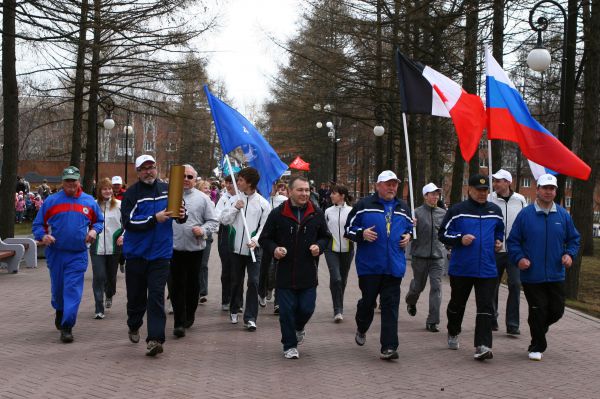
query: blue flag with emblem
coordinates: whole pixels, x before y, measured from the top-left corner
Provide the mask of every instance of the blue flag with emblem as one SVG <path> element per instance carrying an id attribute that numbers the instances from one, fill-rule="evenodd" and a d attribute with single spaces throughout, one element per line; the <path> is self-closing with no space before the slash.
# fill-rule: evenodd
<path id="1" fill-rule="evenodd" d="M 282 162 L 271 146 L 252 124 L 237 111 L 213 95 L 205 84 L 204 89 L 211 111 L 217 133 L 223 153 L 227 154 L 239 147 L 243 151 L 247 164 L 257 169 L 260 175 L 260 179 L 257 187 L 261 195 L 268 199 L 270 195 L 272 184 L 287 170 L 288 166 Z"/>

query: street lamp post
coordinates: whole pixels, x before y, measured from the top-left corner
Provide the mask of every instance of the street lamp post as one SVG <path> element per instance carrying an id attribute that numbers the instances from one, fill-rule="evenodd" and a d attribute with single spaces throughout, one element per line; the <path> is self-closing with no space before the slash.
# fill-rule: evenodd
<path id="1" fill-rule="evenodd" d="M 124 129 L 125 133 L 125 147 L 124 170 L 124 181 L 127 185 L 128 177 L 128 165 L 129 135 L 134 133 L 133 127 L 131 125 L 130 116 L 131 112 L 127 110 L 127 123 Z"/>
<path id="2" fill-rule="evenodd" d="M 558 137 L 563 143 L 568 145 L 570 143 L 565 143 L 567 132 L 567 101 L 566 96 L 569 94 L 570 99 L 574 97 L 574 90 L 568 88 L 575 85 L 568 82 L 573 79 L 568 75 L 567 58 L 568 33 L 570 28 L 568 14 L 562 5 L 556 1 L 552 0 L 542 0 L 534 5 L 529 14 L 529 22 L 531 29 L 538 33 L 537 43 L 534 49 L 528 54 L 527 61 L 528 66 L 533 70 L 539 72 L 543 72 L 550 66 L 551 58 L 549 51 L 543 47 L 542 33 L 547 30 L 549 24 L 549 20 L 543 16 L 534 21 L 534 14 L 539 7 L 545 4 L 556 6 L 562 14 L 563 18 L 563 27 L 562 52 L 560 82 L 559 116 Z M 559 190 L 557 193 L 557 200 L 559 203 L 562 198 L 562 190 L 564 187 L 565 176 L 559 176 Z M 573 91 L 573 96 L 569 92 Z M 568 120 L 572 120 L 571 116 Z"/>
<path id="3" fill-rule="evenodd" d="M 333 146 L 333 150 L 332 163 L 333 163 L 332 180 L 335 184 L 337 181 L 337 146 L 341 139 L 339 136 L 339 130 L 341 123 L 341 118 L 337 117 L 335 125 L 332 121 L 326 122 L 326 126 L 329 130 L 328 133 L 328 137 L 332 142 Z M 325 104 L 321 109 L 321 104 L 316 103 L 313 107 L 314 110 L 319 111 L 322 109 L 327 113 L 331 113 L 333 109 L 333 106 L 329 104 Z M 319 129 L 323 127 L 323 125 L 320 121 L 316 123 L 316 127 Z"/>
<path id="4" fill-rule="evenodd" d="M 114 109 L 114 103 L 110 97 L 106 97 L 99 102 L 100 107 L 104 110 L 106 114 L 106 118 L 103 123 L 103 127 L 107 130 L 111 130 L 115 126 L 115 122 L 112 118 L 112 112 Z M 95 158 L 95 174 L 96 188 L 99 181 L 99 137 L 98 128 L 96 128 L 96 135 Z"/>

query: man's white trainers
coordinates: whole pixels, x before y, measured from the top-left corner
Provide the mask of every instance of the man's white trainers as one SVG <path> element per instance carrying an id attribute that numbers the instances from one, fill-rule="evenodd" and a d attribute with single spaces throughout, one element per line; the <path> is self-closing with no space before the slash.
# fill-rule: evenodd
<path id="1" fill-rule="evenodd" d="M 244 327 L 249 331 L 256 331 L 256 323 L 254 321 L 250 320 L 248 322 L 244 323 Z"/>
<path id="2" fill-rule="evenodd" d="M 230 320 L 232 324 L 237 324 L 238 322 L 238 315 L 237 313 L 234 313 L 230 314 Z"/>
<path id="3" fill-rule="evenodd" d="M 299 359 L 299 353 L 297 349 L 297 348 L 294 347 L 284 351 L 284 357 L 287 359 Z"/>
<path id="4" fill-rule="evenodd" d="M 266 307 L 266 297 L 263 297 L 259 295 L 258 298 L 258 302 L 260 307 Z"/>
<path id="5" fill-rule="evenodd" d="M 536 361 L 541 361 L 542 359 L 542 353 L 540 352 L 529 352 L 529 356 L 528 354 L 529 360 Z"/>
<path id="6" fill-rule="evenodd" d="M 104 319 L 105 317 L 104 313 L 103 312 L 99 312 L 94 315 L 94 319 Z"/>
<path id="7" fill-rule="evenodd" d="M 456 336 L 448 335 L 448 348 L 454 350 L 458 350 L 460 346 L 457 334 Z"/>
<path id="8" fill-rule="evenodd" d="M 304 329 L 300 331 L 296 331 L 297 345 L 301 345 L 303 342 L 306 334 Z"/>
<path id="9" fill-rule="evenodd" d="M 334 321 L 335 323 L 339 323 L 343 321 L 343 315 L 340 313 L 336 313 L 334 317 Z"/>

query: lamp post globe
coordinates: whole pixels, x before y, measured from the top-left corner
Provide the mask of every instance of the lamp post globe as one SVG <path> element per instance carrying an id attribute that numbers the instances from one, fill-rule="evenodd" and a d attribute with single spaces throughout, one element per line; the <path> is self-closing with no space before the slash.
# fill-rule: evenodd
<path id="1" fill-rule="evenodd" d="M 530 68 L 535 71 L 540 72 L 544 72 L 549 66 L 551 62 L 551 56 L 548 50 L 542 47 L 537 47 L 532 49 L 528 55 L 527 59 L 527 63 Z"/>
<path id="2" fill-rule="evenodd" d="M 103 125 L 106 130 L 110 130 L 114 128 L 115 126 L 115 121 L 110 117 L 106 119 L 105 119 L 103 123 Z"/>
<path id="3" fill-rule="evenodd" d="M 332 122 L 331 121 L 327 121 L 329 122 L 326 122 L 326 126 L 327 128 L 332 129 L 334 126 Z"/>
<path id="4" fill-rule="evenodd" d="M 125 128 L 125 132 L 130 135 L 134 133 L 133 127 L 131 126 L 126 126 Z"/>
<path id="5" fill-rule="evenodd" d="M 320 121 L 316 123 L 316 127 L 319 129 L 322 128 L 323 125 Z"/>
<path id="6" fill-rule="evenodd" d="M 376 125 L 373 129 L 373 132 L 376 137 L 382 137 L 385 132 L 385 131 L 384 127 L 380 125 Z"/>

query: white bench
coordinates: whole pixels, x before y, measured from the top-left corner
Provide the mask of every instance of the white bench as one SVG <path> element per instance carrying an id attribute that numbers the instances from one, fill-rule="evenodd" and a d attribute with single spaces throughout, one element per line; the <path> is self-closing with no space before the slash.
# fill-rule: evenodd
<path id="1" fill-rule="evenodd" d="M 19 269 L 20 262 L 25 252 L 25 247 L 21 244 L 14 244 L 6 243 L 0 239 L 0 263 L 7 263 L 7 269 L 9 273 L 17 273 Z"/>
<path id="2" fill-rule="evenodd" d="M 8 238 L 3 241 L 7 244 L 19 244 L 23 245 L 25 252 L 23 258 L 26 267 L 31 268 L 37 268 L 38 242 L 31 238 L 20 237 L 18 238 Z"/>

